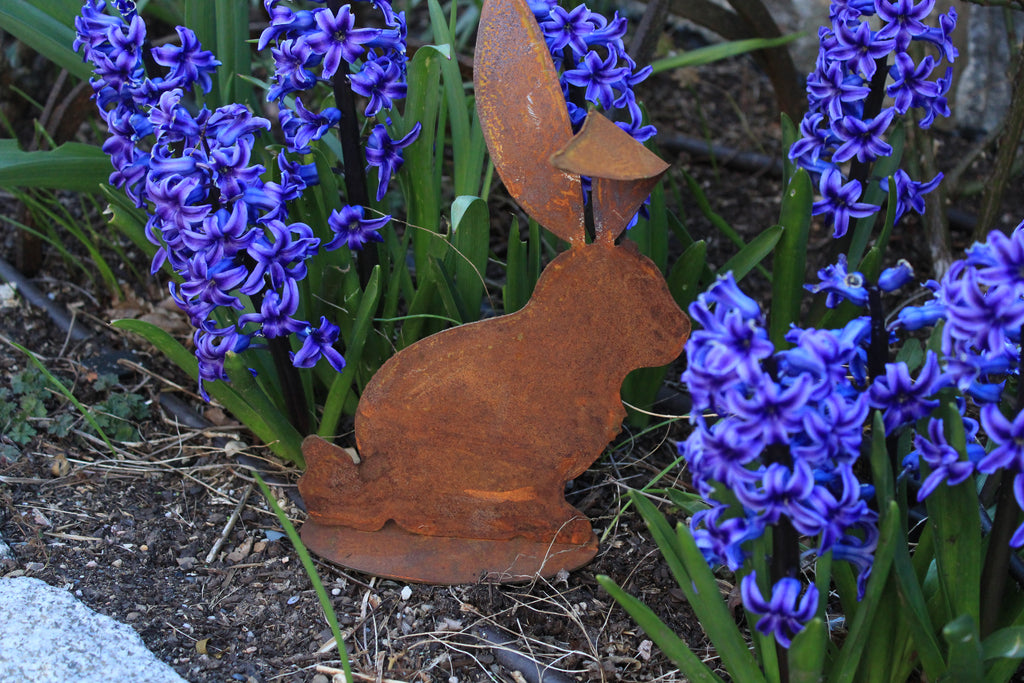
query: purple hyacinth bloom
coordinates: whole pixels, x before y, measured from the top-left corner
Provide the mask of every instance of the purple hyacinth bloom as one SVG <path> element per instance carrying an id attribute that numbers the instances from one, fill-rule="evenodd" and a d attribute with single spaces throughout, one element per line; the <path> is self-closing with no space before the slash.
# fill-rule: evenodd
<path id="1" fill-rule="evenodd" d="M 848 272 L 848 266 L 845 254 L 839 254 L 836 264 L 825 267 L 817 273 L 820 283 L 813 285 L 805 285 L 805 289 L 813 293 L 828 293 L 826 304 L 830 309 L 838 306 L 842 301 L 847 300 L 858 306 L 865 306 L 868 301 L 868 295 L 863 275 L 859 272 Z"/>
<path id="2" fill-rule="evenodd" d="M 206 124 L 205 136 L 208 140 L 213 139 L 220 147 L 228 147 L 236 145 L 245 145 L 250 148 L 255 144 L 255 134 L 262 130 L 268 130 L 272 127 L 269 120 L 261 117 L 253 116 L 250 110 L 242 104 L 233 103 L 219 107 L 209 114 Z"/>
<path id="3" fill-rule="evenodd" d="M 756 625 L 757 630 L 765 635 L 772 635 L 781 647 L 789 648 L 792 640 L 816 614 L 818 603 L 818 590 L 813 584 L 809 584 L 801 597 L 803 585 L 798 579 L 787 577 L 780 579 L 772 588 L 770 599 L 766 601 L 757 585 L 756 572 L 752 572 L 741 580 L 741 594 L 744 606 L 751 612 L 760 617 Z"/>
<path id="4" fill-rule="evenodd" d="M 242 196 L 247 188 L 258 182 L 260 176 L 266 169 L 260 164 L 249 165 L 252 150 L 250 144 L 240 144 L 230 147 L 226 147 L 213 150 L 209 160 L 211 165 L 215 172 L 215 183 L 221 194 L 222 201 L 233 200 Z"/>
<path id="5" fill-rule="evenodd" d="M 208 262 L 217 262 L 227 258 L 232 258 L 240 252 L 248 249 L 256 239 L 257 231 L 248 224 L 247 210 L 243 203 L 237 201 L 230 211 L 222 208 L 211 215 L 207 215 L 201 223 L 185 227 L 181 232 L 183 242 L 186 247 L 203 256 Z"/>
<path id="6" fill-rule="evenodd" d="M 817 551 L 819 556 L 831 550 L 847 536 L 847 530 L 864 527 L 873 527 L 877 522 L 877 513 L 869 509 L 865 499 L 865 486 L 858 481 L 850 464 L 843 464 L 834 469 L 828 487 L 818 486 L 816 490 L 816 502 L 817 512 L 825 522 L 820 531 L 820 539 Z"/>
<path id="7" fill-rule="evenodd" d="M 324 245 L 324 249 L 330 251 L 345 245 L 352 250 L 361 250 L 368 242 L 382 242 L 383 238 L 378 231 L 391 220 L 391 215 L 386 215 L 376 218 L 365 218 L 365 208 L 361 206 L 346 205 L 339 211 L 333 209 L 328 219 L 328 224 L 335 234 L 334 238 Z"/>
<path id="8" fill-rule="evenodd" d="M 599 26 L 599 21 L 603 22 L 605 18 L 591 12 L 585 5 L 578 5 L 571 10 L 566 10 L 556 4 L 550 10 L 545 20 L 540 23 L 541 27 L 545 34 L 548 47 L 551 52 L 558 52 L 568 46 L 580 57 L 586 55 L 590 49 L 585 38 Z"/>
<path id="9" fill-rule="evenodd" d="M 250 272 L 240 291 L 250 296 L 262 290 L 266 283 L 264 278 L 269 278 L 269 286 L 274 289 L 280 289 L 290 282 L 303 279 L 307 272 L 306 261 L 315 254 L 320 242 L 313 234 L 312 228 L 303 223 L 295 223 L 287 225 L 280 221 L 269 221 L 265 224 L 272 239 L 263 234 L 254 240 L 248 251 L 249 255 L 254 261 Z"/>
<path id="10" fill-rule="evenodd" d="M 928 79 L 934 68 L 934 59 L 929 55 L 925 57 L 920 64 L 915 64 L 912 58 L 904 52 L 898 52 L 895 57 L 895 65 L 890 69 L 895 80 L 887 89 L 887 94 L 894 99 L 893 109 L 900 114 L 905 114 L 912 106 L 919 106 L 936 98 L 940 93 L 939 85 L 934 81 Z"/>
<path id="11" fill-rule="evenodd" d="M 886 22 L 880 29 L 876 35 L 877 39 L 894 39 L 897 52 L 902 53 L 906 51 L 911 41 L 925 33 L 929 27 L 924 24 L 922 20 L 926 19 L 935 6 L 935 0 L 922 0 L 917 4 L 912 0 L 876 0 L 875 7 L 879 17 Z"/>
<path id="12" fill-rule="evenodd" d="M 811 73 L 807 80 L 807 90 L 809 98 L 815 99 L 828 115 L 831 120 L 839 120 L 844 114 L 844 104 L 859 102 L 866 98 L 870 90 L 864 83 L 862 78 L 854 74 L 847 74 L 842 63 L 838 61 L 831 61 Z"/>
<path id="13" fill-rule="evenodd" d="M 977 269 L 959 266 L 955 262 L 945 276 L 937 293 L 946 310 L 946 323 L 943 329 L 944 351 L 948 353 L 959 344 L 983 353 L 1001 354 L 1019 338 L 1021 326 L 1024 322 L 1024 302 L 1014 287 L 983 287 Z"/>
<path id="14" fill-rule="evenodd" d="M 897 169 L 893 176 L 896 187 L 896 209 L 894 221 L 898 221 L 908 210 L 912 210 L 919 214 L 923 214 L 925 210 L 925 201 L 923 195 L 936 189 L 945 176 L 940 171 L 932 180 L 925 182 L 915 181 L 902 169 Z M 883 189 L 888 191 L 888 181 L 885 179 Z"/>
<path id="15" fill-rule="evenodd" d="M 240 334 L 235 328 L 229 328 L 225 330 L 212 330 L 201 328 L 195 331 L 193 338 L 196 356 L 198 361 L 199 391 L 204 400 L 209 401 L 210 397 L 205 387 L 205 383 L 229 379 L 224 369 L 224 361 L 227 354 L 231 352 L 240 352 L 249 345 L 249 336 Z"/>
<path id="16" fill-rule="evenodd" d="M 910 423 L 927 415 L 939 404 L 938 400 L 929 398 L 949 384 L 949 379 L 940 369 L 937 355 L 929 350 L 916 380 L 911 379 L 909 370 L 905 362 L 887 363 L 884 376 L 876 377 L 869 390 L 868 395 L 873 407 L 883 410 L 883 421 L 887 435 L 891 434 L 897 427 Z"/>
<path id="17" fill-rule="evenodd" d="M 815 405 L 801 414 L 801 431 L 797 431 L 795 439 L 790 445 L 792 455 L 815 467 L 828 468 L 834 463 L 851 463 L 858 458 L 863 436 L 863 428 L 870 406 L 863 394 L 857 394 L 855 398 L 845 399 L 834 391 L 831 395 L 817 401 Z M 829 389 L 821 384 L 822 390 Z"/>
<path id="18" fill-rule="evenodd" d="M 763 326 L 763 318 L 758 304 L 738 289 L 731 273 L 727 273 L 693 303 L 688 310 L 701 329 L 694 331 L 688 342 L 688 366 L 683 378 L 698 404 L 714 405 L 723 392 L 732 384 L 754 382 L 762 373 L 759 363 L 773 354 L 774 349 Z"/>
<path id="19" fill-rule="evenodd" d="M 914 270 L 910 263 L 904 259 L 900 259 L 894 267 L 887 268 L 879 275 L 878 284 L 880 290 L 887 292 L 891 292 L 901 288 L 912 281 L 914 276 Z"/>
<path id="20" fill-rule="evenodd" d="M 922 483 L 917 496 L 919 502 L 924 500 L 943 482 L 950 486 L 954 486 L 960 484 L 973 474 L 976 465 L 968 460 L 961 460 L 958 452 L 946 440 L 943 429 L 944 425 L 941 419 L 934 418 L 928 422 L 928 439 L 919 433 L 914 435 L 915 454 L 927 463 L 931 471 L 929 475 Z"/>
<path id="21" fill-rule="evenodd" d="M 267 101 L 278 101 L 293 92 L 309 90 L 318 82 L 316 77 L 310 68 L 319 63 L 320 59 L 305 42 L 288 40 L 279 45 L 271 48 L 271 53 L 274 59 L 275 68 L 274 75 L 274 84 L 267 93 Z"/>
<path id="22" fill-rule="evenodd" d="M 296 334 L 303 339 L 301 348 L 296 352 L 290 354 L 294 366 L 300 368 L 313 368 L 320 358 L 325 358 L 335 371 L 342 372 L 346 364 L 345 359 L 334 347 L 340 335 L 340 328 L 321 316 L 319 327 L 315 328 L 308 325 Z"/>
<path id="23" fill-rule="evenodd" d="M 390 110 L 393 106 L 393 101 L 406 97 L 407 87 L 401 65 L 396 61 L 386 58 L 380 58 L 365 62 L 359 72 L 352 74 L 349 79 L 354 92 L 369 99 L 364 113 L 366 117 L 373 117 L 383 109 Z"/>
<path id="24" fill-rule="evenodd" d="M 305 330 L 307 324 L 292 317 L 297 311 L 299 302 L 298 285 L 295 279 L 287 279 L 283 284 L 281 291 L 272 290 L 264 293 L 259 313 L 251 313 L 240 316 L 238 322 L 239 328 L 252 322 L 259 325 L 258 333 L 269 339 L 288 336 Z"/>
<path id="25" fill-rule="evenodd" d="M 588 101 L 596 103 L 606 109 L 610 109 L 613 102 L 616 98 L 615 89 L 629 73 L 629 68 L 618 66 L 618 55 L 610 52 L 604 60 L 594 51 L 589 51 L 577 67 L 563 73 L 562 78 L 571 85 L 585 88 L 585 97 Z"/>
<path id="26" fill-rule="evenodd" d="M 725 505 L 718 505 L 709 509 L 697 511 L 691 518 L 690 527 L 696 544 L 709 565 L 723 564 L 733 571 L 740 569 L 747 555 L 741 547 L 745 542 L 760 537 L 764 528 L 757 523 L 745 517 L 730 517 L 724 516 L 730 509 Z"/>
<path id="27" fill-rule="evenodd" d="M 197 83 L 206 94 L 212 89 L 211 75 L 221 63 L 211 52 L 203 50 L 194 32 L 184 26 L 177 26 L 176 30 L 181 41 L 180 47 L 170 44 L 154 48 L 151 52 L 156 63 L 169 67 L 170 71 L 167 80 L 177 87 L 188 88 Z"/>
<path id="28" fill-rule="evenodd" d="M 184 274 L 185 280 L 180 286 L 181 297 L 187 297 L 187 307 L 193 309 L 198 316 L 205 318 L 207 313 L 216 307 L 226 307 L 241 310 L 243 307 L 238 297 L 231 293 L 243 283 L 247 274 L 245 267 L 236 263 L 234 259 L 224 258 L 209 266 L 207 259 L 196 256 L 188 260 L 188 270 Z"/>
<path id="29" fill-rule="evenodd" d="M 976 243 L 967 250 L 967 263 L 977 268 L 979 282 L 988 287 L 1009 287 L 1024 293 L 1024 255 L 1024 222 L 1021 222 L 1009 236 L 1000 231 L 992 231 L 984 243 Z"/>
<path id="30" fill-rule="evenodd" d="M 855 116 L 845 116 L 834 123 L 832 129 L 843 142 L 833 153 L 832 161 L 836 163 L 847 161 L 855 157 L 862 162 L 866 162 L 890 155 L 893 149 L 882 137 L 891 124 L 895 113 L 893 107 L 885 108 L 877 117 L 865 120 Z"/>
<path id="31" fill-rule="evenodd" d="M 387 191 L 391 177 L 403 165 L 402 150 L 414 142 L 418 136 L 422 125 L 417 121 L 412 129 L 405 136 L 393 141 L 387 133 L 387 128 L 382 124 L 376 124 L 370 134 L 365 149 L 368 168 L 378 168 L 378 189 L 376 195 L 377 202 L 382 200 Z"/>
<path id="32" fill-rule="evenodd" d="M 855 28 L 844 22 L 835 24 L 834 33 L 837 45 L 831 50 L 830 58 L 846 62 L 850 65 L 850 70 L 858 72 L 870 81 L 876 70 L 876 60 L 882 59 L 892 52 L 896 42 L 892 39 L 879 38 L 867 22 L 857 22 Z"/>
<path id="33" fill-rule="evenodd" d="M 271 43 L 283 37 L 296 37 L 308 32 L 315 25 L 313 12 L 308 10 L 301 10 L 297 12 L 287 7 L 266 4 L 266 8 L 270 18 L 269 26 L 261 33 L 257 47 L 257 51 L 262 51 Z"/>
<path id="34" fill-rule="evenodd" d="M 854 566 L 857 571 L 858 601 L 863 598 L 874 561 L 874 554 L 878 544 L 879 532 L 877 526 L 877 515 L 869 511 L 863 518 L 851 526 L 850 530 L 859 531 L 859 534 L 845 533 L 840 540 L 832 545 L 831 550 L 834 560 L 845 561 Z"/>
<path id="35" fill-rule="evenodd" d="M 736 420 L 730 417 L 720 420 L 710 427 L 700 424 L 689 437 L 678 445 L 679 452 L 686 458 L 692 473 L 694 484 L 702 496 L 712 497 L 715 483 L 719 483 L 731 490 L 754 485 L 759 478 L 758 472 L 747 467 L 759 458 L 764 445 L 741 436 L 731 427 Z"/>
<path id="36" fill-rule="evenodd" d="M 329 9 L 319 8 L 314 11 L 315 28 L 304 34 L 302 40 L 315 52 L 323 56 L 322 77 L 328 80 L 334 76 L 342 61 L 352 64 L 365 52 L 363 45 L 371 41 L 379 35 L 381 29 L 363 28 L 355 29 L 355 17 L 352 13 L 350 5 L 345 4 L 334 14 Z"/>
<path id="37" fill-rule="evenodd" d="M 1001 470 L 1005 470 L 1016 475 L 1024 473 L 1024 410 L 1009 420 L 995 404 L 986 404 L 981 408 L 981 423 L 991 442 L 995 444 L 995 448 L 978 462 L 977 467 L 979 471 L 988 474 Z"/>
<path id="38" fill-rule="evenodd" d="M 932 43 L 937 47 L 945 60 L 951 63 L 955 61 L 959 55 L 958 51 L 952 39 L 952 33 L 956 27 L 958 16 L 956 8 L 950 7 L 946 13 L 939 16 L 939 27 L 928 27 L 918 38 Z"/>
<path id="39" fill-rule="evenodd" d="M 306 155 L 311 152 L 309 145 L 312 141 L 321 139 L 328 129 L 338 123 L 341 118 L 341 112 L 333 107 L 328 107 L 320 112 L 311 111 L 305 108 L 300 98 L 295 98 L 295 109 L 282 109 L 279 115 L 279 120 L 288 147 L 291 151 Z"/>
<path id="40" fill-rule="evenodd" d="M 852 180 L 844 184 L 842 174 L 837 168 L 833 167 L 822 174 L 819 184 L 819 189 L 823 198 L 812 205 L 812 215 L 828 215 L 832 217 L 834 237 L 838 238 L 846 234 L 851 218 L 860 218 L 872 215 L 879 210 L 878 206 L 858 201 L 861 196 L 861 186 L 859 181 Z"/>
<path id="41" fill-rule="evenodd" d="M 814 475 L 810 466 L 802 460 L 795 460 L 792 468 L 778 463 L 769 464 L 762 474 L 759 487 L 737 488 L 734 492 L 745 509 L 757 515 L 765 526 L 777 524 L 783 517 L 788 518 L 800 533 L 815 536 L 827 523 L 815 509 L 815 484 Z"/>
<path id="42" fill-rule="evenodd" d="M 736 430 L 746 438 L 762 440 L 766 443 L 788 443 L 790 439 L 790 432 L 799 427 L 802 410 L 805 410 L 814 387 L 812 379 L 802 374 L 787 386 L 782 386 L 762 372 L 759 382 L 753 385 L 747 393 L 730 392 L 727 396 L 726 403 L 730 411 L 740 419 L 736 423 Z"/>
<path id="43" fill-rule="evenodd" d="M 829 145 L 833 141 L 834 135 L 828 127 L 823 125 L 825 118 L 822 113 L 808 112 L 801 121 L 800 128 L 801 138 L 795 141 L 789 151 L 789 158 L 806 168 L 816 168 L 820 166 L 822 171 L 827 167 L 821 159 Z"/>
<path id="44" fill-rule="evenodd" d="M 900 309 L 896 321 L 896 325 L 910 331 L 914 331 L 935 325 L 941 319 L 945 316 L 946 307 L 938 302 L 933 301 L 920 306 L 913 307 L 909 306 Z"/>

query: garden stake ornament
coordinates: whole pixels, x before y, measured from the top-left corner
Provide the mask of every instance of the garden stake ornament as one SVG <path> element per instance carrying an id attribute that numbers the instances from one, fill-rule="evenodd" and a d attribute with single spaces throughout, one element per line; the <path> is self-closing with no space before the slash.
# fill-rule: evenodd
<path id="1" fill-rule="evenodd" d="M 302 444 L 308 469 L 298 484 L 310 515 L 301 533 L 307 548 L 346 567 L 406 581 L 448 584 L 482 581 L 521 581 L 583 566 L 597 553 L 597 541 L 588 518 L 565 501 L 565 484 L 588 469 L 619 431 L 625 414 L 620 397 L 621 384 L 630 370 L 668 364 L 680 354 L 690 329 L 689 319 L 676 305 L 658 268 L 629 242 L 614 243 L 668 166 L 602 115 L 592 112 L 574 137 L 563 96 L 538 25 L 524 0 L 486 0 L 482 11 L 474 70 L 476 106 L 491 158 L 509 192 L 535 220 L 571 245 L 546 267 L 527 306 L 514 313 L 453 328 L 419 341 L 393 356 L 376 374 L 363 392 L 354 422 L 358 456 L 313 435 Z M 586 243 L 581 175 L 592 176 L 596 240 Z"/>

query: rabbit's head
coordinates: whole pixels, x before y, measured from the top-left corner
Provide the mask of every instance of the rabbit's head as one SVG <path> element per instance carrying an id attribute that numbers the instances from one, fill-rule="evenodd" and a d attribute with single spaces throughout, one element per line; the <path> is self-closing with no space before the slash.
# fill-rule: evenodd
<path id="1" fill-rule="evenodd" d="M 474 63 L 474 84 L 478 114 L 492 160 L 507 189 L 529 215 L 571 245 L 569 250 L 549 265 L 549 269 L 564 269 L 568 277 L 546 278 L 533 297 L 567 297 L 580 309 L 594 335 L 619 335 L 629 346 L 635 367 L 665 365 L 679 354 L 691 327 L 688 318 L 676 305 L 658 268 L 629 242 L 615 242 L 669 166 L 606 117 L 592 110 L 578 134 L 573 134 L 562 89 L 542 35 L 526 0 L 486 0 L 482 10 Z M 586 244 L 584 204 L 581 176 L 591 177 L 595 240 Z M 617 325 L 617 330 L 596 329 L 602 326 Z"/>

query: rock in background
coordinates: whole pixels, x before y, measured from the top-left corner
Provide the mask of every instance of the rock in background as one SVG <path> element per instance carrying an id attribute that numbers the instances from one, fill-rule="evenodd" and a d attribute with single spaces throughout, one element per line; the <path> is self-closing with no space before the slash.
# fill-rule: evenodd
<path id="1" fill-rule="evenodd" d="M 186 683 L 170 666 L 160 661 L 146 648 L 138 634 L 128 626 L 93 611 L 81 603 L 67 591 L 30 577 L 0 578 L 0 683 L 26 682 L 41 683 L 107 683 L 111 681 L 131 681 L 139 683 Z"/>

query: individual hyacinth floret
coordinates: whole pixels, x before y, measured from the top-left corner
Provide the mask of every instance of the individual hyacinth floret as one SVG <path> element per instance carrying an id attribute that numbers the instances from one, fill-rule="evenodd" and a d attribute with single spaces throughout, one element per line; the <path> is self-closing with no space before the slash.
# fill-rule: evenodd
<path id="1" fill-rule="evenodd" d="M 935 73 L 943 60 L 951 65 L 958 53 L 949 36 L 956 23 L 957 14 L 953 8 L 938 16 L 938 27 L 926 24 L 934 9 L 935 0 L 835 0 L 830 7 L 831 26 L 819 29 L 820 49 L 815 68 L 807 78 L 808 109 L 799 126 L 801 137 L 791 146 L 789 157 L 812 174 L 818 185 L 822 199 L 814 204 L 813 214 L 824 216 L 832 226 L 835 238 L 843 236 L 849 228 L 850 219 L 868 216 L 878 211 L 879 206 L 863 201 L 869 183 L 878 182 L 883 190 L 888 192 L 888 178 L 869 178 L 871 163 L 893 152 L 884 135 L 896 120 L 914 109 L 920 112 L 919 127 L 929 128 L 937 116 L 950 116 L 946 96 L 952 81 L 952 66 L 936 77 Z M 936 188 L 943 174 L 925 182 L 911 179 L 903 170 L 894 174 L 897 190 L 895 220 L 910 210 L 924 213 L 923 195 Z M 908 51 L 913 42 L 928 44 L 935 51 L 916 62 Z M 860 171 L 851 173 L 850 162 L 860 164 Z M 891 99 L 889 106 L 882 106 L 884 95 Z"/>
<path id="2" fill-rule="evenodd" d="M 289 221 L 288 203 L 319 182 L 313 163 L 300 157 L 340 119 L 336 108 L 311 111 L 296 97 L 294 109 L 282 108 L 281 123 L 287 149 L 272 156 L 274 177 L 258 159 L 257 141 L 270 130 L 272 123 L 239 104 L 227 104 L 212 110 L 190 104 L 194 92 L 210 93 L 213 74 L 220 63 L 187 27 L 176 27 L 180 44 L 149 49 L 145 24 L 130 1 L 114 3 L 121 14 L 107 12 L 104 0 L 86 0 L 76 21 L 77 36 L 74 47 L 94 66 L 93 91 L 110 136 L 103 147 L 115 167 L 109 181 L 150 213 L 145 234 L 158 247 L 153 263 L 154 273 L 167 262 L 181 281 L 171 285 L 171 294 L 196 328 L 194 338 L 202 394 L 206 396 L 204 383 L 227 378 L 224 366 L 227 353 L 240 351 L 263 339 L 295 337 L 301 348 L 290 355 L 296 367 L 310 367 L 323 358 L 340 372 L 345 360 L 337 350 L 338 328 L 325 318 L 314 324 L 301 318 L 298 283 L 307 276 L 307 262 L 323 249 L 356 248 L 378 239 L 376 233 L 390 217 L 367 217 L 362 206 L 344 208 L 325 223 L 334 238 L 322 240 L 308 224 Z M 364 85 L 373 106 L 381 110 L 404 93 L 404 66 L 404 21 L 379 2 L 392 28 L 353 32 L 352 44 L 324 34 L 324 26 L 347 25 L 349 13 L 324 14 L 325 8 L 292 12 L 270 0 L 266 3 L 275 19 L 271 39 L 289 40 L 292 33 L 301 33 L 293 52 L 307 55 L 302 67 L 312 67 L 329 60 L 361 57 L 381 62 L 384 76 Z M 401 164 L 400 147 L 393 143 L 381 160 L 379 181 L 383 189 Z M 282 68 L 277 84 L 299 82 L 310 88 L 320 80 L 290 75 Z M 165 70 L 160 75 L 147 72 L 147 61 Z"/>

